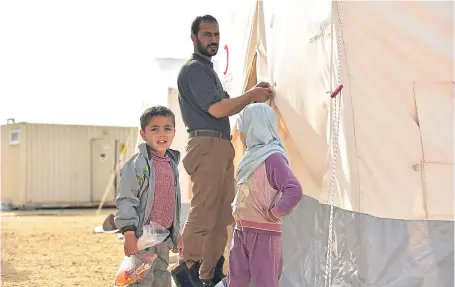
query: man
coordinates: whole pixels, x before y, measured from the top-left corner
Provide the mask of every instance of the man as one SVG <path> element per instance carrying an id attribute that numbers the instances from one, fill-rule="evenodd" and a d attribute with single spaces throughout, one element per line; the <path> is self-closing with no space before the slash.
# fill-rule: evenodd
<path id="1" fill-rule="evenodd" d="M 183 230 L 183 241 L 185 245 L 182 262 L 187 264 L 179 265 L 180 269 L 191 270 L 190 282 L 182 283 L 182 279 L 177 278 L 179 270 L 174 272 L 174 279 L 183 286 L 189 285 L 207 287 L 216 285 L 224 276 L 222 272 L 224 260 L 223 254 L 227 241 L 227 226 L 232 224 L 231 204 L 235 195 L 233 158 L 235 154 L 231 141 L 229 116 L 237 114 L 248 104 L 254 102 L 266 102 L 272 95 L 273 90 L 268 83 L 261 83 L 239 97 L 231 98 L 224 90 L 210 59 L 217 54 L 220 38 L 220 34 L 217 20 L 208 14 L 194 20 L 191 27 L 191 37 L 194 48 L 194 54 L 183 66 L 180 71 L 178 77 L 179 101 L 182 117 L 189 134 L 189 139 L 186 149 L 186 155 L 182 161 L 185 169 L 190 176 L 193 184 L 191 206 L 188 217 Z"/>

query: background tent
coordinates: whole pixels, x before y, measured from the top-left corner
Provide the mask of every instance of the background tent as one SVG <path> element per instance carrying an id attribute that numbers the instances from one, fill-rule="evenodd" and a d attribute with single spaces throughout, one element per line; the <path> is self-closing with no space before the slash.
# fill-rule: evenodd
<path id="1" fill-rule="evenodd" d="M 229 49 L 226 66 L 238 65 L 231 72 L 219 76 L 231 85 L 230 96 L 236 96 L 259 81 L 266 80 L 276 84 L 276 96 L 271 104 L 280 115 L 280 133 L 290 154 L 292 168 L 303 185 L 304 198 L 293 214 L 284 220 L 284 268 L 280 286 L 323 286 L 327 247 L 329 205 L 332 175 L 331 147 L 334 106 L 327 93 L 336 89 L 338 76 L 344 88 L 340 97 L 341 111 L 338 155 L 334 201 L 332 286 L 454 286 L 453 265 L 453 217 L 453 173 L 454 41 L 453 36 L 454 2 L 370 1 L 345 2 L 314 0 L 296 1 L 243 1 L 241 11 L 233 15 L 231 26 L 221 28 Z M 243 152 L 234 128 L 237 161 Z M 249 29 L 239 23 L 252 23 Z"/>

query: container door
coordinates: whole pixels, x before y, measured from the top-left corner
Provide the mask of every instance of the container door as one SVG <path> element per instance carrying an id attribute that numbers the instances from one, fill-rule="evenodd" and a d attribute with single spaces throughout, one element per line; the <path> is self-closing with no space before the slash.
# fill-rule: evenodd
<path id="1" fill-rule="evenodd" d="M 92 202 L 97 204 L 102 201 L 103 195 L 107 192 L 104 205 L 113 203 L 115 198 L 114 186 L 115 174 L 114 172 L 115 168 L 115 141 L 103 139 L 93 139 L 91 143 L 91 198 Z"/>

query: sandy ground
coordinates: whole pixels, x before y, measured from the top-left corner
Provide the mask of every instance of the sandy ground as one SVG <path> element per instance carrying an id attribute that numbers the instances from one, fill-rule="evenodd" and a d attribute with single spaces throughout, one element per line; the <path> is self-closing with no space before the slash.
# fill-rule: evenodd
<path id="1" fill-rule="evenodd" d="M 96 210 L 67 210 L 64 211 L 2 212 L 1 268 L 2 286 L 8 287 L 13 286 L 60 286 L 112 286 L 117 269 L 123 258 L 123 250 L 122 241 L 112 234 L 93 234 L 92 231 L 95 226 L 101 225 L 104 219 L 113 210 L 104 210 L 100 216 L 95 215 Z"/>
<path id="2" fill-rule="evenodd" d="M 75 286 L 108 287 L 113 286 L 114 277 L 123 258 L 123 243 L 113 234 L 92 234 L 94 228 L 101 225 L 107 215 L 115 210 L 103 210 L 100 216 L 95 216 L 96 210 L 59 210 L 52 211 L 1 212 L 1 279 L 3 287 L 32 287 L 66 287 Z M 228 246 L 225 255 L 228 260 Z M 225 264 L 225 272 L 227 272 L 227 264 Z"/>

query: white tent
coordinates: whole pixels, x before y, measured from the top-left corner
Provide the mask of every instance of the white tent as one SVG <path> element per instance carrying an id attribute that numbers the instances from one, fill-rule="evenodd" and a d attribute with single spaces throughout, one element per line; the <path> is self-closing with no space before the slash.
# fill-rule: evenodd
<path id="1" fill-rule="evenodd" d="M 452 1 L 439 2 L 427 1 L 351 1 L 302 0 L 298 1 L 243 1 L 234 8 L 230 27 L 220 27 L 223 42 L 220 46 L 220 76 L 231 96 L 236 96 L 259 81 L 265 80 L 276 84 L 276 96 L 271 104 L 280 115 L 280 132 L 291 158 L 291 166 L 302 184 L 304 195 L 302 202 L 284 223 L 284 268 L 280 286 L 324 286 L 332 176 L 332 148 L 335 102 L 329 96 L 341 83 L 344 87 L 336 99 L 340 102 L 340 117 L 334 195 L 333 243 L 331 273 L 333 286 L 454 286 L 454 207 L 453 203 L 454 179 L 453 151 L 454 145 L 454 5 Z M 237 161 L 244 152 L 233 132 Z"/>

